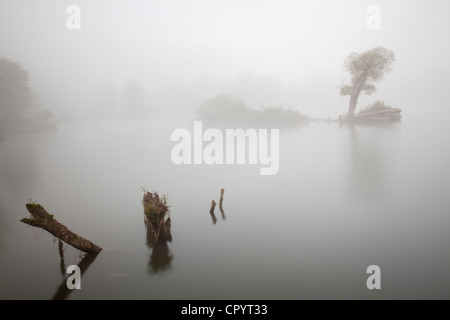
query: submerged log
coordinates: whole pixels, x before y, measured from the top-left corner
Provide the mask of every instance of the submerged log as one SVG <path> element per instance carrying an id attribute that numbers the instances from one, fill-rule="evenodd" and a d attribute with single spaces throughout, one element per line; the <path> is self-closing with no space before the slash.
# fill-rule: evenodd
<path id="1" fill-rule="evenodd" d="M 68 228 L 60 223 L 39 204 L 29 203 L 25 205 L 32 216 L 32 219 L 24 218 L 20 221 L 32 226 L 41 228 L 47 231 L 56 237 L 77 249 L 78 249 L 87 253 L 99 253 L 102 249 L 90 241 L 69 230 Z"/>

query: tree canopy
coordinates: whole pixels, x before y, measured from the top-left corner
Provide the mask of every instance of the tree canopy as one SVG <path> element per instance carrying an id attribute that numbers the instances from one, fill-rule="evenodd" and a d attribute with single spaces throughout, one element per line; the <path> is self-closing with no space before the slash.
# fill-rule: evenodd
<path id="1" fill-rule="evenodd" d="M 39 109 L 34 109 L 34 102 L 29 85 L 29 80 L 28 71 L 22 68 L 20 64 L 4 57 L 0 57 L 0 130 L 7 132 L 13 132 L 23 130 L 45 130 L 55 128 L 51 121 L 53 115 L 51 111 Z"/>
<path id="2" fill-rule="evenodd" d="M 260 109 L 253 109 L 246 106 L 240 99 L 227 95 L 222 94 L 203 102 L 196 111 L 198 118 L 206 121 L 220 123 L 242 123 L 263 124 L 292 125 L 301 124 L 309 120 L 307 117 L 296 110 L 279 107 L 263 107 Z"/>
<path id="3" fill-rule="evenodd" d="M 371 96 L 376 90 L 375 83 L 381 80 L 387 74 L 392 71 L 392 66 L 395 60 L 395 56 L 394 52 L 383 47 L 379 46 L 370 50 L 365 51 L 361 53 L 350 53 L 344 63 L 344 68 L 350 75 L 350 84 L 343 84 L 340 90 L 340 94 L 343 96 L 350 95 L 349 108 L 347 116 L 348 118 L 352 118 L 361 92 Z"/>
<path id="4" fill-rule="evenodd" d="M 0 59 L 0 121 L 5 121 L 14 120 L 21 117 L 25 109 L 31 106 L 31 97 L 28 82 L 29 81 L 28 72 L 22 68 L 20 64 L 12 61 L 2 56 Z"/>

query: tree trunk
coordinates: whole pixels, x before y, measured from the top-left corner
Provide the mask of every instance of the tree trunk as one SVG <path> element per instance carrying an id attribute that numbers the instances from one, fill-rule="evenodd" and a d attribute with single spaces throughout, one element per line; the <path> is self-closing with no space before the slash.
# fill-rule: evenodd
<path id="1" fill-rule="evenodd" d="M 358 81 L 352 91 L 351 97 L 349 103 L 349 110 L 347 115 L 347 119 L 351 120 L 354 116 L 354 114 L 358 100 L 360 94 L 366 83 L 368 74 L 368 69 L 366 69 L 360 77 Z"/>
<path id="2" fill-rule="evenodd" d="M 353 95 L 352 95 L 349 102 L 349 108 L 347 116 L 347 119 L 353 119 L 355 110 L 356 108 L 358 97 L 356 97 Z"/>
<path id="3" fill-rule="evenodd" d="M 75 248 L 88 253 L 99 253 L 102 249 L 90 241 L 85 239 L 77 234 L 76 234 L 71 231 L 65 226 L 61 224 L 50 215 L 41 205 L 28 203 L 26 206 L 33 218 L 31 219 L 25 218 L 20 221 L 32 226 L 39 227 L 47 231 L 56 237 L 62 240 Z"/>

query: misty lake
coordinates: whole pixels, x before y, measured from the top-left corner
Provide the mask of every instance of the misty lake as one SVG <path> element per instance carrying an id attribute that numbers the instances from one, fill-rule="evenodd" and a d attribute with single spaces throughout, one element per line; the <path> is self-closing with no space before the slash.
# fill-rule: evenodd
<path id="1" fill-rule="evenodd" d="M 171 132 L 178 128 L 192 128 L 193 120 L 140 120 L 61 124 L 54 132 L 8 136 L 0 144 L 0 299 L 249 299 L 358 298 L 450 298 L 450 193 L 450 134 L 444 120 L 438 117 L 424 127 L 421 117 L 405 116 L 402 122 L 383 126 L 344 125 L 314 122 L 292 129 L 280 129 L 280 165 L 278 175 L 260 176 L 259 165 L 173 165 L 170 156 L 174 143 L 170 141 Z M 30 216 L 25 207 L 30 198 L 44 206 L 60 223 L 104 248 L 81 276 L 81 289 L 61 294 L 60 286 L 65 284 L 64 268 L 80 262 L 80 252 L 65 244 L 65 265 L 61 265 L 57 241 L 48 232 L 22 224 L 19 219 Z M 142 203 L 142 188 L 168 195 L 173 241 L 164 246 L 151 248 L 147 244 Z M 380 265 L 382 290 L 368 290 L 366 268 L 371 265 Z M 213 218 L 209 212 L 211 200 L 219 201 L 221 187 L 225 189 L 223 216 L 217 207 Z"/>

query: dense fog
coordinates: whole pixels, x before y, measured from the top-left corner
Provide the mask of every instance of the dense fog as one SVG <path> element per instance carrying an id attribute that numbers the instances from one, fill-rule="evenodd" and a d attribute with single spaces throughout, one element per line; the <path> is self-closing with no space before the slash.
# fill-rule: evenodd
<path id="1" fill-rule="evenodd" d="M 275 106 L 290 107 L 314 117 L 334 117 L 345 112 L 348 104 L 347 98 L 340 97 L 338 88 L 347 77 L 342 67 L 345 57 L 351 52 L 359 52 L 381 45 L 394 51 L 397 59 L 392 73 L 381 82 L 375 95 L 361 98 L 362 106 L 380 97 L 393 106 L 408 109 L 408 102 L 418 100 L 428 103 L 430 96 L 441 92 L 449 79 L 450 70 L 448 41 L 443 32 L 449 29 L 448 15 L 450 4 L 444 0 L 427 2 L 423 1 L 234 1 L 50 1 L 40 2 L 1 0 L 0 5 L 0 23 L 1 55 L 18 63 L 29 72 L 31 88 L 40 107 L 51 110 L 58 120 L 120 118 L 131 112 L 126 107 L 132 102 L 139 107 L 134 112 L 154 116 L 192 116 L 194 110 L 201 102 L 218 94 L 227 94 L 241 99 L 248 107 Z M 80 8 L 80 29 L 70 30 L 66 24 L 71 15 L 65 11 L 73 3 Z M 366 24 L 372 13 L 368 9 L 371 4 L 380 8 L 380 29 L 370 30 Z"/>
<path id="2" fill-rule="evenodd" d="M 449 217 L 450 201 L 450 131 L 447 86 L 450 82 L 450 1 L 314 0 L 0 0 L 0 299 L 288 299 L 316 298 L 389 299 L 448 299 L 450 295 Z M 65 283 L 67 266 L 80 265 L 82 290 L 72 290 Z M 368 287 L 368 271 L 374 266 L 381 268 L 382 290 Z M 96 245 L 74 246 L 81 240 L 58 225 L 56 221 Z M 86 250 L 98 247 L 103 250 L 93 258 Z M 173 307 L 162 311 L 180 313 Z"/>

